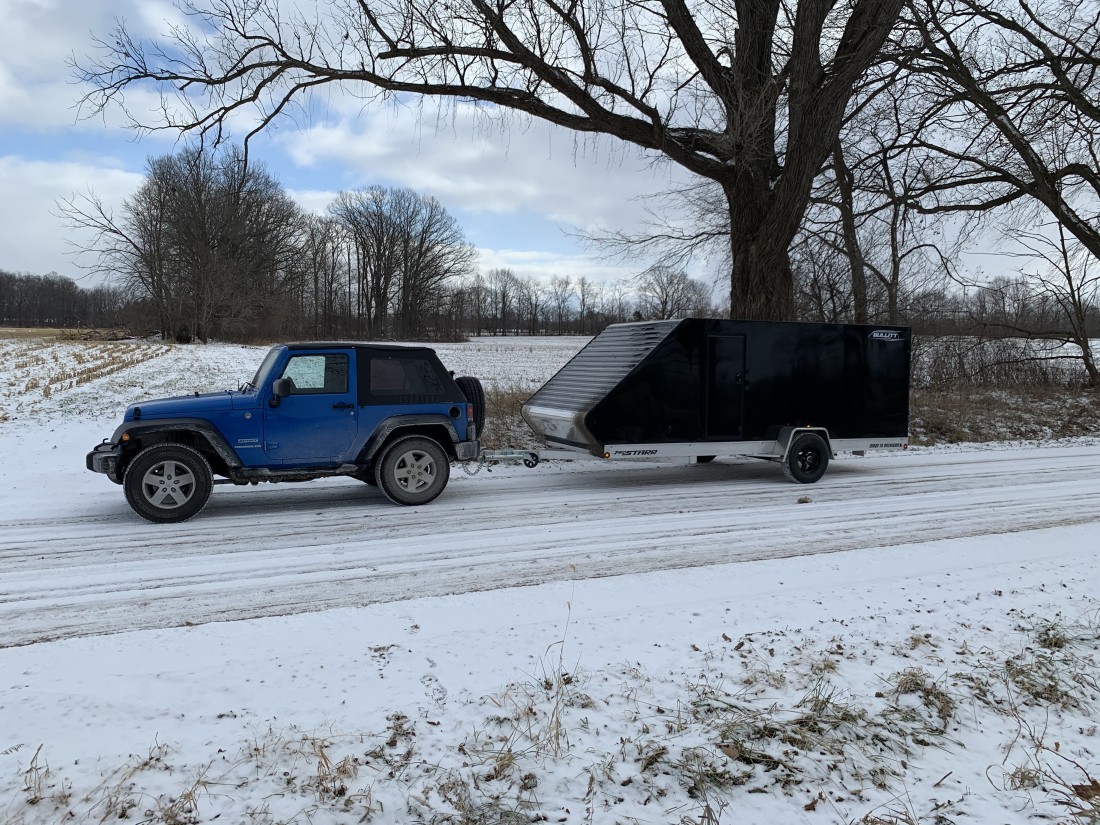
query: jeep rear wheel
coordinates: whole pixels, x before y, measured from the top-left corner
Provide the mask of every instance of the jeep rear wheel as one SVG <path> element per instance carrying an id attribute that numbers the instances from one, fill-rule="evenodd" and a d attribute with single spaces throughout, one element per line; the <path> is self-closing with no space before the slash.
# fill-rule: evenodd
<path id="1" fill-rule="evenodd" d="M 396 504 L 415 505 L 425 504 L 435 499 L 444 490 L 449 478 L 449 459 L 442 447 L 432 439 L 421 436 L 408 436 L 398 439 L 386 447 L 380 460 L 375 464 L 376 483 L 386 497 Z"/>
<path id="2" fill-rule="evenodd" d="M 126 499 L 135 512 L 150 521 L 161 523 L 181 522 L 197 514 L 207 504 L 212 488 L 212 474 L 208 462 L 198 451 L 184 444 L 166 443 L 144 448 L 127 466 L 123 482 Z"/>

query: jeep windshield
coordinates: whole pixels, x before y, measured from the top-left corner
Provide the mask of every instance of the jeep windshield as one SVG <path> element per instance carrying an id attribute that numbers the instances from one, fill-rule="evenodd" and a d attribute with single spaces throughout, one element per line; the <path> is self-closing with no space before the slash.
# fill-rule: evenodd
<path id="1" fill-rule="evenodd" d="M 274 363 L 278 357 L 281 349 L 280 347 L 273 347 L 266 355 L 253 378 L 242 387 L 242 392 L 253 392 L 261 386 L 272 368 Z"/>

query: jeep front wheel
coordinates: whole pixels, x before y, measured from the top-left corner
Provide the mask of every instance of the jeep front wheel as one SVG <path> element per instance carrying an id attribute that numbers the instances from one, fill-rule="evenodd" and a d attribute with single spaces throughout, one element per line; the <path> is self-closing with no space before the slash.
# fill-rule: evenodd
<path id="1" fill-rule="evenodd" d="M 141 451 L 128 465 L 123 481 L 126 499 L 135 512 L 150 521 L 161 523 L 181 522 L 197 514 L 207 504 L 212 488 L 212 474 L 208 462 L 198 451 L 184 444 L 168 443 L 150 446 Z"/>
<path id="2" fill-rule="evenodd" d="M 386 448 L 374 467 L 377 485 L 390 501 L 404 505 L 416 505 L 425 504 L 435 499 L 444 490 L 449 478 L 449 459 L 442 447 L 432 439 L 421 436 L 407 436 L 396 440 Z"/>

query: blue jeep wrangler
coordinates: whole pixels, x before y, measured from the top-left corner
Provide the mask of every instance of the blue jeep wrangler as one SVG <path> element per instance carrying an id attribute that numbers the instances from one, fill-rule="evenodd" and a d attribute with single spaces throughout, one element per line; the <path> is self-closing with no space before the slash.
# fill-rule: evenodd
<path id="1" fill-rule="evenodd" d="M 153 522 L 181 522 L 204 508 L 214 483 L 254 484 L 259 482 L 300 481 L 343 475 L 377 486 L 393 502 L 406 505 L 426 504 L 436 498 L 448 483 L 450 462 L 477 459 L 480 449 L 478 438 L 484 425 L 484 395 L 480 381 L 471 377 L 453 378 L 431 348 L 351 343 L 303 343 L 275 345 L 267 354 L 253 379 L 236 391 L 189 395 L 130 405 L 114 434 L 87 454 L 86 467 L 123 486 L 127 501 L 138 514 Z"/>

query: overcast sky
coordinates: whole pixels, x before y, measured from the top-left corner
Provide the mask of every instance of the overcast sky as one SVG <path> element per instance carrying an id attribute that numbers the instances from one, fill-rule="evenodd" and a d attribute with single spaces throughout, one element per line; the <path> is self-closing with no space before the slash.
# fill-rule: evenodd
<path id="1" fill-rule="evenodd" d="M 577 146 L 571 134 L 537 122 L 490 134 L 475 125 L 470 110 L 461 108 L 441 127 L 430 112 L 361 109 L 361 103 L 334 86 L 309 122 L 280 121 L 277 129 L 252 144 L 252 152 L 304 207 L 321 213 L 338 190 L 370 185 L 406 186 L 439 199 L 458 220 L 479 252 L 482 270 L 505 265 L 521 275 L 584 275 L 603 280 L 636 273 L 645 263 L 608 263 L 569 235 L 581 228 L 630 229 L 645 219 L 643 196 L 669 188 L 669 167 L 653 169 L 634 150 L 610 142 Z M 161 28 L 175 13 L 170 3 L 159 0 L 0 0 L 0 239 L 0 270 L 43 274 L 52 271 L 78 279 L 82 274 L 73 245 L 81 242 L 56 214 L 58 201 L 90 190 L 115 205 L 138 187 L 147 158 L 174 150 L 176 137 L 166 134 L 140 137 L 120 126 L 120 116 L 81 120 L 75 107 L 84 89 L 73 82 L 68 56 L 84 57 L 92 51 L 92 36 L 108 34 L 116 17 L 125 19 L 133 32 Z"/>

